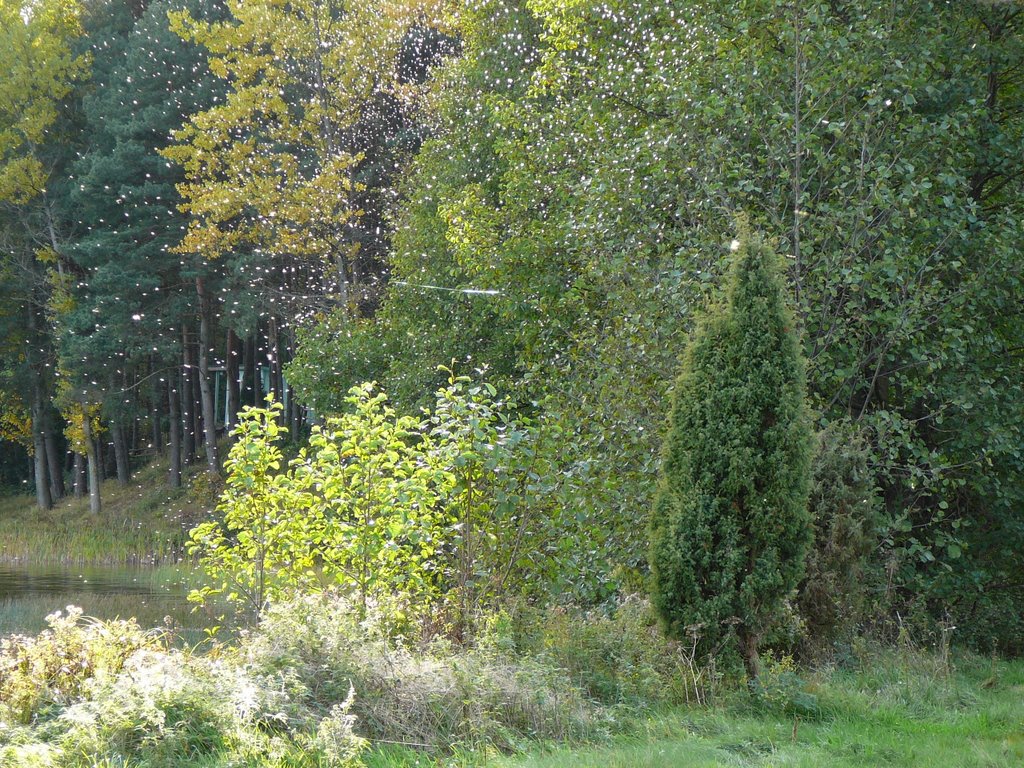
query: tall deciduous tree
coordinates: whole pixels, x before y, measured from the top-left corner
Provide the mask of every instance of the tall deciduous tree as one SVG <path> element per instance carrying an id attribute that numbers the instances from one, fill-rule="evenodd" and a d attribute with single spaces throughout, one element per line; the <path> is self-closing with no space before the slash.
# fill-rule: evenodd
<path id="1" fill-rule="evenodd" d="M 887 537 L 905 597 L 924 593 L 963 616 L 1016 617 L 1024 595 L 1018 573 L 1022 538 L 1024 391 L 1021 386 L 1021 243 L 1024 199 L 1023 16 L 1017 3 L 866 0 L 860 3 L 702 0 L 684 4 L 639 0 L 622 14 L 595 0 L 518 3 L 495 0 L 475 6 L 484 23 L 463 25 L 465 56 L 443 74 L 438 134 L 418 157 L 396 238 L 390 290 L 374 334 L 323 333 L 318 362 L 336 360 L 337 375 L 318 383 L 347 386 L 346 373 L 386 381 L 394 397 L 422 391 L 426 361 L 468 355 L 553 396 L 549 403 L 580 436 L 566 451 L 599 474 L 576 495 L 580 515 L 611 531 L 617 563 L 637 564 L 642 546 L 634 518 L 654 484 L 658 413 L 695 305 L 722 271 L 723 212 L 745 211 L 788 252 L 807 356 L 810 398 L 829 420 L 850 418 L 868 433 L 894 536 Z M 1000 635 L 1018 648 L 1020 633 L 1008 623 Z M 594 570 L 607 560 L 608 547 L 596 547 Z M 501 292 L 459 294 L 464 287 Z"/>
<path id="2" fill-rule="evenodd" d="M 211 70 L 231 85 L 223 102 L 192 116 L 188 124 L 175 134 L 178 143 L 163 154 L 183 166 L 188 180 L 179 187 L 191 218 L 179 251 L 211 259 L 239 250 L 255 250 L 271 257 L 289 257 L 291 273 L 296 259 L 306 260 L 314 271 L 322 271 L 338 303 L 355 313 L 375 277 L 359 254 L 362 243 L 357 231 L 363 185 L 356 177 L 367 148 L 365 119 L 371 126 L 391 122 L 415 92 L 398 77 L 399 54 L 405 31 L 431 10 L 429 1 L 347 5 L 337 0 L 303 0 L 295 3 L 229 2 L 230 20 L 213 24 L 198 22 L 186 13 L 172 14 L 175 30 L 209 50 Z"/>
<path id="3" fill-rule="evenodd" d="M 650 562 L 653 578 L 653 602 L 669 630 L 679 638 L 695 631 L 708 649 L 734 629 L 750 680 L 759 678 L 759 644 L 802 574 L 805 552 L 812 534 L 807 504 L 812 437 L 805 398 L 804 363 L 793 317 L 787 308 L 781 258 L 762 241 L 743 233 L 729 275 L 724 301 L 710 310 L 697 329 L 684 356 L 674 395 L 660 484 L 650 523 Z"/>

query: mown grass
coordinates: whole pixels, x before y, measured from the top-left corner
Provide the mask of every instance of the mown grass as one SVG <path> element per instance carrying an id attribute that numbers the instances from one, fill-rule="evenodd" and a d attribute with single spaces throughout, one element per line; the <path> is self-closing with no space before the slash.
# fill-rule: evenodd
<path id="1" fill-rule="evenodd" d="M 0 498 L 0 562 L 15 563 L 82 565 L 153 565 L 177 562 L 185 556 L 185 544 L 188 532 L 211 505 L 212 494 L 206 488 L 190 489 L 200 475 L 192 474 L 183 489 L 169 489 L 166 484 L 166 462 L 158 459 L 137 471 L 128 487 L 121 487 L 114 479 L 104 482 L 101 489 L 102 511 L 97 517 L 90 514 L 88 498 L 65 498 L 48 511 L 39 510 L 31 496 L 12 496 Z"/>
<path id="2" fill-rule="evenodd" d="M 600 745 L 541 745 L 521 756 L 464 755 L 437 757 L 382 744 L 366 759 L 367 768 L 409 768 L 416 766 L 478 766 L 485 768 L 704 768 L 720 767 L 765 768 L 772 766 L 861 768 L 865 766 L 1015 768 L 1024 765 L 1024 662 L 992 661 L 966 656 L 950 667 L 927 653 L 889 652 L 874 654 L 853 669 L 825 669 L 806 676 L 807 688 L 818 696 L 820 710 L 811 717 L 755 706 L 745 691 L 732 691 L 711 709 L 674 709 L 635 723 L 623 733 Z"/>

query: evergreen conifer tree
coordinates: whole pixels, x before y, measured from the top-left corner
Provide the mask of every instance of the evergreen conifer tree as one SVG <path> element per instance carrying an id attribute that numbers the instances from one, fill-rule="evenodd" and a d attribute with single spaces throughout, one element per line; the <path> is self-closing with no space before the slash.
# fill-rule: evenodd
<path id="1" fill-rule="evenodd" d="M 723 301 L 711 308 L 696 330 L 683 357 L 682 370 L 676 383 L 659 487 L 650 524 L 650 562 L 653 578 L 652 599 L 669 632 L 681 638 L 696 631 L 706 652 L 718 647 L 734 629 L 749 679 L 759 677 L 759 644 L 801 576 L 812 529 L 807 506 L 811 436 L 805 396 L 804 364 L 793 319 L 787 307 L 779 256 L 759 239 L 743 233 L 734 256 Z"/>

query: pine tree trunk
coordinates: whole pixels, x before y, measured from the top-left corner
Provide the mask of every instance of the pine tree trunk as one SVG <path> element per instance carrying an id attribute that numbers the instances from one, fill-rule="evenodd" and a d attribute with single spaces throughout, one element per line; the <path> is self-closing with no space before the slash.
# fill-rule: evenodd
<path id="1" fill-rule="evenodd" d="M 239 365 L 237 345 L 237 338 L 233 330 L 229 328 L 227 331 L 226 352 L 226 428 L 229 434 L 237 424 L 237 413 L 239 409 L 240 393 L 239 380 Z"/>
<path id="2" fill-rule="evenodd" d="M 199 380 L 204 429 L 206 458 L 209 472 L 218 475 L 220 470 L 216 438 L 216 420 L 214 398 L 210 380 L 209 363 L 209 353 L 211 346 L 211 302 L 202 278 L 196 277 L 196 286 L 200 304 Z"/>
<path id="3" fill-rule="evenodd" d="M 31 412 L 33 441 L 33 466 L 37 505 L 41 510 L 48 510 L 52 508 L 53 504 L 50 488 L 48 465 L 45 441 L 45 420 L 43 399 L 41 390 L 37 384 L 33 397 Z"/>
<path id="4" fill-rule="evenodd" d="M 73 468 L 72 472 L 74 497 L 79 499 L 84 497 L 86 490 L 87 481 L 86 476 L 86 462 L 85 457 L 82 453 L 75 451 L 73 458 Z"/>
<path id="5" fill-rule="evenodd" d="M 83 420 L 83 431 L 87 454 L 88 476 L 88 485 L 91 515 L 98 516 L 101 511 L 101 500 L 100 493 L 101 477 L 100 458 L 97 443 L 92 432 L 91 420 L 87 415 Z"/>
<path id="6" fill-rule="evenodd" d="M 113 449 L 113 439 L 108 441 L 98 440 L 100 465 L 102 469 L 101 478 L 106 479 L 116 478 L 117 474 L 116 452 Z"/>
<path id="7" fill-rule="evenodd" d="M 124 427 L 119 420 L 115 418 L 111 422 L 111 436 L 113 445 L 115 460 L 115 467 L 118 484 L 123 487 L 128 485 L 130 481 L 130 467 L 128 454 L 128 450 Z"/>
<path id="8" fill-rule="evenodd" d="M 261 361 L 259 341 L 259 325 L 257 321 L 255 328 L 252 343 L 252 349 L 253 353 L 250 359 L 252 367 L 252 394 L 254 407 L 259 407 L 264 405 L 261 369 Z"/>
<path id="9" fill-rule="evenodd" d="M 283 403 L 283 393 L 281 381 L 280 348 L 280 344 L 276 318 L 271 317 L 268 326 L 268 338 L 270 370 L 270 385 L 275 401 L 279 403 Z"/>
<path id="10" fill-rule="evenodd" d="M 65 486 L 63 474 L 63 463 L 58 451 L 56 427 L 53 407 L 48 405 L 44 407 L 44 418 L 45 428 L 43 437 L 46 452 L 48 472 L 48 480 L 52 504 L 65 496 Z"/>
<path id="11" fill-rule="evenodd" d="M 164 405 L 164 392 L 156 371 L 156 363 L 151 360 L 150 365 L 150 375 L 152 379 L 150 397 L 150 417 L 151 445 L 158 455 L 163 455 L 164 443 L 162 424 L 162 416 Z"/>
<path id="12" fill-rule="evenodd" d="M 204 442 L 202 402 L 200 386 L 200 374 L 198 364 L 198 348 L 193 346 L 192 357 L 193 363 L 191 381 L 191 398 L 192 428 L 196 461 L 198 461 Z"/>
<path id="13" fill-rule="evenodd" d="M 181 488 L 182 451 L 182 441 L 181 437 L 182 427 L 178 387 L 174 377 L 169 377 L 168 381 L 169 445 L 169 458 L 168 485 L 172 488 Z"/>
<path id="14" fill-rule="evenodd" d="M 239 400 L 240 405 L 253 405 L 252 392 L 252 360 L 254 353 L 252 335 L 245 337 L 241 345 L 241 349 Z"/>
<path id="15" fill-rule="evenodd" d="M 183 330 L 183 342 L 181 386 L 179 390 L 180 396 L 180 409 L 182 436 L 182 462 L 184 466 L 191 465 L 194 461 L 196 449 L 196 434 L 194 430 L 193 405 L 193 389 L 192 382 L 194 370 L 192 366 L 191 348 L 189 343 L 187 330 Z"/>

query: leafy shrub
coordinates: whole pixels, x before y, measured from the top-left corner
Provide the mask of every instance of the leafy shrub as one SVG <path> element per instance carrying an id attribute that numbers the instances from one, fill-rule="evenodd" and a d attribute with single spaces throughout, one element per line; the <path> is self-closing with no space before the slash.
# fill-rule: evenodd
<path id="1" fill-rule="evenodd" d="M 137 650 L 158 647 L 158 635 L 143 631 L 134 620 L 102 622 L 83 617 L 81 608 L 69 605 L 64 613 L 59 611 L 46 617 L 49 628 L 36 637 L 14 636 L 0 640 L 0 720 L 10 723 L 27 723 L 48 708 L 70 705 L 81 698 L 87 685 L 95 679 L 116 676 L 133 653 Z"/>
<path id="2" fill-rule="evenodd" d="M 438 391 L 435 409 L 422 418 L 398 415 L 388 404 L 387 396 L 368 383 L 351 389 L 349 396 L 350 413 L 326 419 L 295 459 L 285 464 L 281 449 L 280 404 L 243 411 L 226 467 L 228 474 L 219 510 L 223 519 L 198 525 L 192 532 L 192 548 L 212 582 L 191 596 L 200 602 L 217 593 L 247 605 L 257 617 L 274 600 L 334 585 L 355 596 L 361 606 L 389 603 L 393 617 L 420 612 L 431 615 L 428 622 L 461 638 L 472 634 L 474 617 L 501 594 L 513 589 L 534 592 L 557 580 L 559 543 L 557 505 L 546 503 L 551 487 L 543 478 L 558 475 L 552 467 L 553 450 L 540 451 L 527 419 L 513 419 L 513 406 L 496 400 L 496 391 L 488 384 L 477 385 L 450 372 L 449 386 Z"/>
<path id="3" fill-rule="evenodd" d="M 756 707 L 763 711 L 780 713 L 793 716 L 816 717 L 822 713 L 817 696 L 799 673 L 798 667 L 791 656 L 766 653 L 763 662 L 762 673 L 752 686 L 753 700 Z"/>
<path id="4" fill-rule="evenodd" d="M 582 688 L 589 697 L 606 704 L 645 708 L 668 704 L 703 701 L 714 684 L 714 671 L 690 657 L 689 648 L 683 643 L 666 637 L 649 602 L 637 597 L 625 597 L 610 610 L 598 609 L 586 611 L 571 607 L 556 606 L 541 612 L 531 612 L 520 618 L 516 642 L 523 652 L 540 656 L 566 672 L 572 682 Z"/>
<path id="5" fill-rule="evenodd" d="M 210 583 L 190 594 L 190 599 L 201 602 L 213 595 L 223 594 L 229 600 L 242 603 L 258 617 L 269 600 L 295 590 L 312 587 L 318 582 L 313 544 L 318 537 L 309 516 L 300 512 L 310 504 L 285 474 L 280 474 L 283 458 L 279 445 L 283 431 L 279 421 L 282 404 L 271 402 L 266 409 L 247 408 L 241 415 L 234 433 L 236 438 L 225 465 L 227 477 L 218 510 L 223 516 L 222 521 L 207 521 L 191 530 L 190 553 L 198 556 Z"/>
<path id="6" fill-rule="evenodd" d="M 869 448 L 863 438 L 847 424 L 833 424 L 818 434 L 813 462 L 809 506 L 814 526 L 814 540 L 807 556 L 806 573 L 798 591 L 798 608 L 805 625 L 805 645 L 810 649 L 821 649 L 838 640 L 848 637 L 864 614 L 866 596 L 872 583 L 870 577 L 870 557 L 879 543 L 880 503 L 870 462 Z"/>
<path id="7" fill-rule="evenodd" d="M 352 690 L 326 708 L 307 708 L 295 698 L 296 689 L 287 673 L 253 675 L 229 652 L 203 657 L 161 648 L 154 643 L 128 652 L 115 673 L 109 664 L 104 674 L 93 674 L 80 682 L 74 696 L 55 701 L 29 725 L 0 728 L 0 765 L 39 768 L 88 768 L 98 765 L 143 765 L 149 768 L 168 768 L 208 761 L 212 764 L 308 766 L 312 768 L 348 768 L 356 765 L 366 743 L 354 734 L 354 718 L 349 712 L 355 695 Z M 104 626 L 89 624 L 90 630 Z"/>
<path id="8" fill-rule="evenodd" d="M 61 741 L 66 751 L 87 755 L 117 755 L 130 759 L 145 759 L 153 765 L 168 765 L 225 751 L 234 726 L 234 714 L 229 696 L 224 693 L 232 688 L 227 679 L 213 679 L 200 664 L 189 664 L 182 653 L 175 651 L 143 651 L 130 656 L 119 675 L 92 686 L 86 699 L 64 710 L 57 721 L 68 729 Z"/>
<path id="9" fill-rule="evenodd" d="M 561 739 L 593 732 L 598 726 L 594 711 L 560 669 L 539 660 L 522 659 L 491 645 L 474 648 L 455 647 L 439 641 L 417 648 L 390 638 L 373 611 L 362 620 L 358 606 L 342 596 L 323 594 L 272 606 L 257 629 L 243 643 L 242 655 L 247 673 L 265 680 L 286 679 L 295 701 L 306 711 L 323 712 L 347 699 L 352 688 L 357 692 L 351 707 L 359 733 L 369 739 L 445 748 L 461 745 L 486 745 L 510 750 L 526 739 Z"/>

